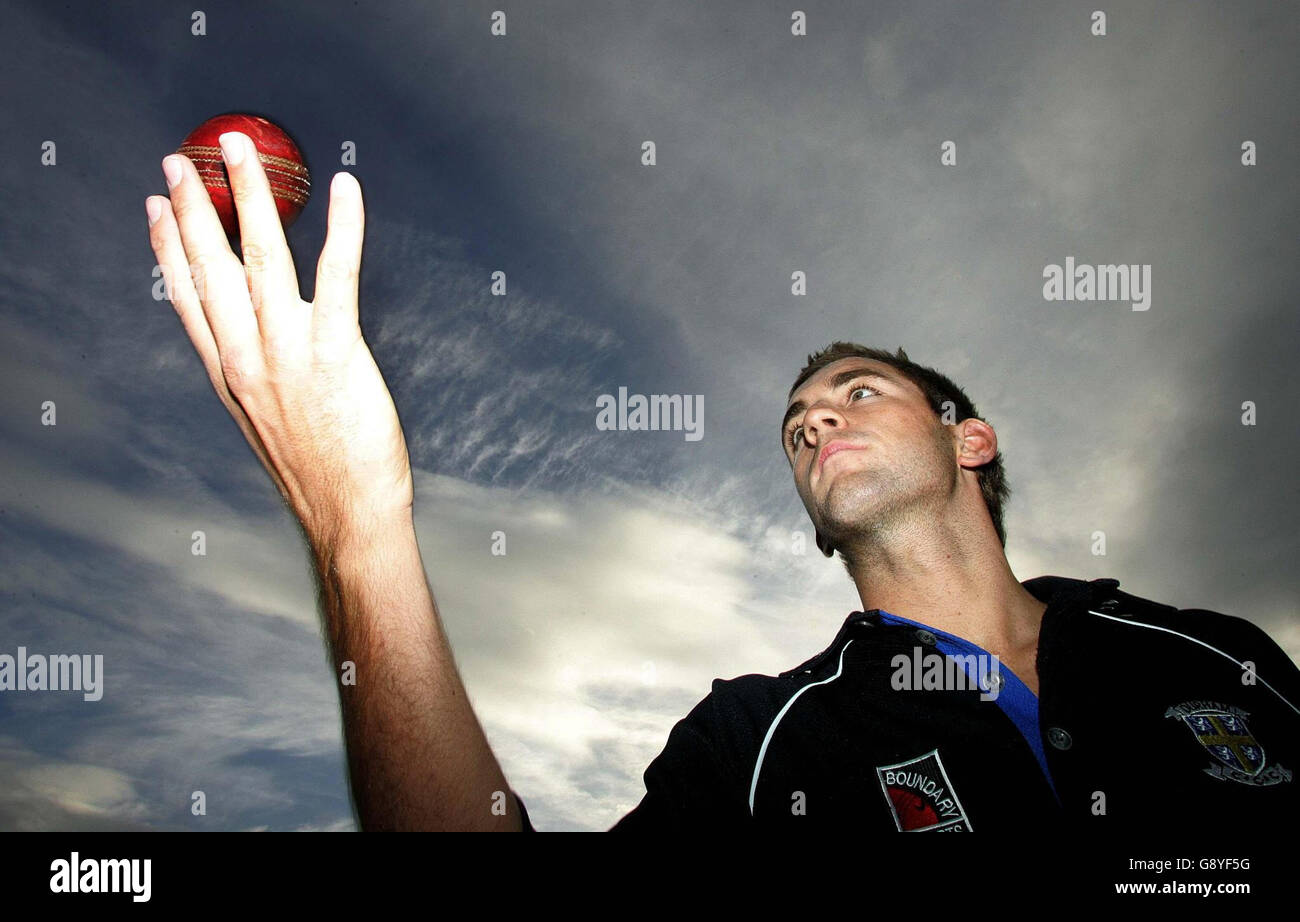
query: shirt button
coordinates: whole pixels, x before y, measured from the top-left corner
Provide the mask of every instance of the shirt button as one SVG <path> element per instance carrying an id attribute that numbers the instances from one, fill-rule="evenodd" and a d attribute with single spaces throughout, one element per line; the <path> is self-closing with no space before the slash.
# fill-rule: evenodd
<path id="1" fill-rule="evenodd" d="M 937 644 L 937 638 L 935 634 L 925 629 L 916 630 L 916 637 L 921 643 L 930 646 Z"/>
<path id="2" fill-rule="evenodd" d="M 1053 747 L 1059 750 L 1068 750 L 1072 744 L 1072 739 L 1069 733 L 1061 728 L 1053 727 L 1048 730 L 1048 740 Z"/>

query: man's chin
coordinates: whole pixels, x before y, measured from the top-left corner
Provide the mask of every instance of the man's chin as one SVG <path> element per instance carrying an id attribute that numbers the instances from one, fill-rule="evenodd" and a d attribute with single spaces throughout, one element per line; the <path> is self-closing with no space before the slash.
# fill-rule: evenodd
<path id="1" fill-rule="evenodd" d="M 869 524 L 881 516 L 884 504 L 884 497 L 860 483 L 854 485 L 847 483 L 851 476 L 840 476 L 819 504 L 818 515 L 815 520 L 819 532 L 836 543 L 868 530 Z"/>
<path id="2" fill-rule="evenodd" d="M 828 516 L 833 517 L 837 514 L 849 521 L 855 520 L 857 511 L 862 507 L 874 503 L 875 499 L 869 472 L 860 470 L 835 471 L 828 479 L 823 479 L 815 486 L 815 495 L 819 509 Z"/>

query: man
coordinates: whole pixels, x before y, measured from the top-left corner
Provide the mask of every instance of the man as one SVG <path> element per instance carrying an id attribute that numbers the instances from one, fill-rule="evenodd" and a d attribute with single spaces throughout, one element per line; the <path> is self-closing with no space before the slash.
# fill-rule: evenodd
<path id="1" fill-rule="evenodd" d="M 770 823 L 835 824 L 870 830 L 963 831 L 1075 822 L 1101 824 L 1175 822 L 1207 811 L 1218 817 L 1295 814 L 1300 672 L 1264 633 L 1244 620 L 1198 610 L 1180 611 L 1119 592 L 1115 580 L 1016 579 L 1004 558 L 1001 506 L 1007 495 L 995 432 L 949 379 L 897 355 L 840 342 L 812 357 L 792 390 L 781 433 L 786 454 L 824 554 L 839 551 L 863 601 L 825 652 L 783 675 L 722 680 L 676 727 L 645 775 L 647 794 L 616 830 Z M 264 173 L 245 136 L 232 132 L 220 138 L 240 221 L 244 265 L 232 253 L 192 163 L 177 154 L 163 160 L 171 198 L 148 199 L 151 239 L 178 313 L 217 390 L 300 522 L 313 551 L 333 660 L 353 663 L 358 683 L 340 687 L 353 797 L 364 829 L 529 829 L 522 803 L 510 790 L 465 695 L 426 580 L 413 527 L 410 464 L 396 410 L 357 325 L 357 287 L 364 219 L 359 187 L 346 172 L 335 175 L 314 298 L 304 303 Z"/>
<path id="2" fill-rule="evenodd" d="M 1117 591 L 1118 581 L 1043 577 L 1018 583 L 1003 553 L 1002 505 L 1009 495 L 995 434 L 962 390 L 941 374 L 897 354 L 836 342 L 812 357 L 795 382 L 782 426 L 782 445 L 825 555 L 839 551 L 863 601 L 825 652 L 776 678 L 753 675 L 722 682 L 673 730 L 666 748 L 646 772 L 647 797 L 616 829 L 757 821 L 905 831 L 964 831 L 1091 823 L 1094 827 L 1252 821 L 1300 813 L 1292 770 L 1300 760 L 1300 671 L 1262 631 L 1242 619 L 1199 610 L 1180 611 Z"/>

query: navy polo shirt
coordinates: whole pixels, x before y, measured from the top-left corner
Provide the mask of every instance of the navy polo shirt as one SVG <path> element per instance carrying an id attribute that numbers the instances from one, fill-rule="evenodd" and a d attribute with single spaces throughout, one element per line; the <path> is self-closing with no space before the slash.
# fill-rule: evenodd
<path id="1" fill-rule="evenodd" d="M 1000 663 L 990 683 L 987 653 L 968 641 L 886 611 L 853 612 L 827 650 L 780 676 L 748 675 L 713 682 L 712 691 L 674 726 L 665 747 L 644 773 L 646 795 L 613 829 L 619 831 L 767 825 L 831 825 L 884 832 L 1022 830 L 1067 825 L 1097 829 L 1251 825 L 1300 818 L 1295 770 L 1300 761 L 1300 670 L 1266 633 L 1245 619 L 1200 609 L 1179 609 L 1120 592 L 1118 581 L 1042 576 L 1021 584 L 1045 605 L 1037 652 L 1039 696 Z M 917 681 L 922 669 L 903 668 L 907 662 L 926 664 L 926 681 Z"/>

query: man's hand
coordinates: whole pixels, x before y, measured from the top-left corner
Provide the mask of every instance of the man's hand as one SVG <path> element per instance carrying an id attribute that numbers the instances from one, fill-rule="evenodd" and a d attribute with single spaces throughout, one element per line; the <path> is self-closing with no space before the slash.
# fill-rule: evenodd
<path id="1" fill-rule="evenodd" d="M 358 280 L 364 227 L 360 188 L 346 172 L 333 177 L 326 243 L 319 259 L 314 302 L 304 302 L 267 179 L 247 137 L 234 132 L 221 136 L 244 154 L 225 157 L 241 228 L 243 263 L 232 251 L 194 164 L 179 154 L 164 159 L 172 198 L 149 197 L 151 239 L 174 305 L 219 395 L 305 529 L 317 568 L 326 630 L 336 667 L 353 672 L 354 682 L 339 685 L 352 794 L 363 829 L 520 830 L 523 817 L 468 701 L 424 573 L 412 517 L 413 488 L 408 453 L 393 402 L 358 326 Z"/>
<path id="2" fill-rule="evenodd" d="M 409 457 L 393 401 L 361 333 L 358 321 L 358 283 L 365 218 L 360 189 L 352 175 L 340 171 L 331 183 L 327 237 L 318 262 L 314 301 L 301 300 L 296 273 L 265 173 L 247 136 L 233 131 L 221 137 L 240 227 L 243 264 L 231 249 L 206 190 L 190 159 L 174 153 L 163 160 L 171 197 L 153 196 L 148 199 L 151 242 L 176 310 L 219 395 L 312 541 L 326 540 L 356 522 L 381 522 L 409 511 L 413 496 Z"/>

